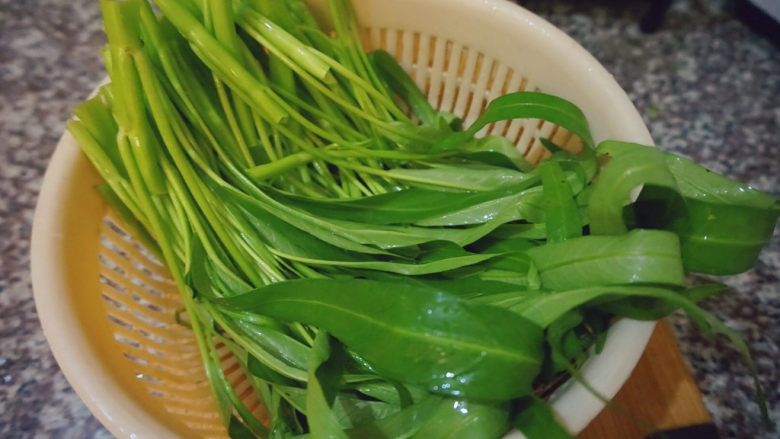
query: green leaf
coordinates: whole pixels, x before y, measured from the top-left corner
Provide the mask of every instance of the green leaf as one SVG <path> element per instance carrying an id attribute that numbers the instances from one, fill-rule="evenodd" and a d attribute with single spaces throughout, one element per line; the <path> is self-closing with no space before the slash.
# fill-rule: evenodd
<path id="1" fill-rule="evenodd" d="M 596 151 L 590 148 L 584 148 L 581 152 L 574 154 L 564 151 L 555 152 L 548 160 L 557 162 L 561 165 L 562 169 L 568 173 L 573 172 L 577 179 L 569 177 L 569 181 L 575 194 L 579 194 L 594 178 L 598 172 L 599 166 Z"/>
<path id="2" fill-rule="evenodd" d="M 231 186 L 221 185 L 216 187 L 216 191 L 219 195 L 228 198 L 256 217 L 267 222 L 273 221 L 280 227 L 284 224 L 306 232 L 334 246 L 339 247 L 345 250 L 371 254 L 387 254 L 384 251 L 358 243 L 350 235 L 348 230 L 339 230 L 331 223 L 323 219 L 308 215 L 301 211 L 281 204 L 258 190 L 258 194 L 264 197 L 252 197 Z M 275 233 L 273 226 L 268 233 Z"/>
<path id="3" fill-rule="evenodd" d="M 399 412 L 404 408 L 396 404 L 390 404 L 385 402 L 365 400 L 357 397 L 349 393 L 340 393 L 335 400 L 333 407 L 334 415 L 341 426 L 346 429 L 354 428 L 385 419 Z M 352 434 L 348 432 L 348 436 L 352 438 Z"/>
<path id="4" fill-rule="evenodd" d="M 542 376 L 544 380 L 551 380 L 559 373 L 570 367 L 575 357 L 582 355 L 587 347 L 580 344 L 573 331 L 583 322 L 583 313 L 577 309 L 573 309 L 550 324 L 546 331 L 546 336 L 547 346 L 551 353 L 546 358 L 547 361 L 543 367 Z"/>
<path id="5" fill-rule="evenodd" d="M 439 237 L 475 235 L 470 239 L 476 239 L 483 234 L 488 233 L 489 229 L 462 230 L 454 229 L 450 231 L 443 229 L 436 230 L 430 229 L 430 237 L 417 237 L 413 232 L 421 229 L 406 228 L 407 236 L 403 237 L 411 245 L 429 241 L 424 250 L 415 252 L 414 259 L 404 258 L 386 258 L 379 259 L 373 256 L 347 251 L 323 241 L 274 217 L 261 209 L 254 209 L 251 214 L 247 212 L 246 217 L 258 235 L 263 237 L 277 256 L 315 266 L 327 266 L 359 269 L 378 270 L 408 275 L 421 275 L 450 270 L 479 263 L 497 256 L 496 254 L 476 254 L 465 251 L 459 246 L 450 242 L 438 241 Z M 400 235 L 404 232 L 395 229 L 381 230 L 366 229 L 361 232 L 366 235 L 375 234 L 384 235 L 385 241 L 390 241 L 392 236 L 400 236 L 396 241 L 402 243 Z"/>
<path id="6" fill-rule="evenodd" d="M 322 438 L 344 439 L 348 437 L 339 424 L 331 408 L 335 395 L 340 383 L 341 371 L 338 355 L 333 348 L 339 349 L 332 343 L 328 334 L 324 331 L 320 331 L 315 339 L 309 366 L 307 389 L 306 408 L 307 421 L 313 438 Z"/>
<path id="7" fill-rule="evenodd" d="M 299 421 L 295 415 L 295 409 L 283 396 L 281 392 L 274 388 L 271 392 L 271 401 L 267 408 L 269 413 L 271 413 L 271 425 L 269 439 L 288 439 L 296 433 L 300 433 L 304 430 L 300 425 Z"/>
<path id="8" fill-rule="evenodd" d="M 499 294 L 524 295 L 527 291 L 515 284 L 503 282 L 495 280 L 486 280 L 476 277 L 471 277 L 451 279 L 446 279 L 436 278 L 432 279 L 424 278 L 413 278 L 401 279 L 389 277 L 385 279 L 389 281 L 405 282 L 413 284 L 420 284 L 432 289 L 436 289 L 468 300 L 473 300 L 477 298 L 494 296 Z"/>
<path id="9" fill-rule="evenodd" d="M 419 402 L 376 421 L 363 424 L 354 427 L 347 432 L 350 439 L 402 438 L 409 438 L 422 427 L 423 424 L 434 414 L 441 404 L 442 398 L 428 394 L 426 398 Z"/>
<path id="10" fill-rule="evenodd" d="M 780 212 L 780 203 L 769 195 L 709 171 L 687 159 L 669 154 L 665 154 L 666 162 L 677 183 L 678 192 L 682 197 L 682 203 L 677 200 L 677 194 L 655 188 L 649 188 L 641 194 L 635 208 L 638 224 L 643 227 L 671 230 L 680 236 L 684 267 L 688 271 L 720 275 L 736 274 L 749 269 L 754 265 L 762 248 L 771 240 Z"/>
<path id="11" fill-rule="evenodd" d="M 79 121 L 73 120 L 68 122 L 69 128 L 72 123 L 81 123 L 86 129 L 107 157 L 120 176 L 126 179 L 128 175 L 119 155 L 116 143 L 116 138 L 118 127 L 110 109 L 110 95 L 103 86 L 97 96 L 85 101 L 73 110 L 73 114 L 77 117 Z M 105 174 L 109 169 L 104 166 L 100 169 L 101 175 Z M 90 158 L 95 164 L 99 166 L 100 161 Z M 79 143 L 84 149 L 84 143 L 79 139 Z M 86 153 L 90 151 L 85 148 Z"/>
<path id="12" fill-rule="evenodd" d="M 691 312 L 696 315 L 701 315 L 702 311 L 690 300 L 682 294 L 674 290 L 667 288 L 638 285 L 619 285 L 615 286 L 594 286 L 547 293 L 533 297 L 510 310 L 520 313 L 530 320 L 543 327 L 547 327 L 569 311 L 589 303 L 607 303 L 627 297 L 636 298 L 648 298 L 662 301 L 674 309 L 682 309 L 687 312 Z"/>
<path id="13" fill-rule="evenodd" d="M 651 321 L 660 319 L 673 313 L 678 307 L 663 300 L 659 300 L 649 297 L 631 297 L 604 303 L 599 305 L 599 311 L 637 320 Z M 687 298 L 693 303 L 697 303 L 710 297 L 723 292 L 727 287 L 721 284 L 706 284 L 679 291 L 679 293 Z"/>
<path id="14" fill-rule="evenodd" d="M 257 358 L 250 354 L 247 360 L 247 368 L 253 376 L 270 383 L 286 385 L 295 385 L 294 381 L 278 373 L 258 360 Z"/>
<path id="15" fill-rule="evenodd" d="M 682 196 L 688 199 L 694 199 L 721 204 L 730 204 L 764 210 L 778 210 L 778 200 L 774 197 L 755 189 L 748 185 L 735 181 L 706 169 L 687 158 L 668 153 L 663 155 L 670 171 L 675 178 L 677 185 Z"/>
<path id="16" fill-rule="evenodd" d="M 567 100 L 547 94 L 534 92 L 518 92 L 508 94 L 495 99 L 490 103 L 480 117 L 465 131 L 461 133 L 454 133 L 432 147 L 431 151 L 440 151 L 456 148 L 473 137 L 480 130 L 488 124 L 504 120 L 523 118 L 533 118 L 545 120 L 560 126 L 577 135 L 589 149 L 593 147 L 593 141 L 585 116 L 579 108 Z"/>
<path id="17" fill-rule="evenodd" d="M 519 306 L 512 309 L 542 327 L 546 327 L 566 313 L 571 310 L 588 303 L 608 302 L 627 297 L 644 297 L 664 302 L 671 307 L 683 310 L 704 336 L 711 340 L 718 336 L 724 337 L 740 355 L 748 367 L 753 378 L 756 394 L 756 401 L 764 419 L 768 421 L 768 410 L 766 404 L 766 396 L 757 374 L 757 370 L 748 346 L 738 334 L 716 318 L 700 308 L 689 298 L 671 289 L 637 285 L 625 286 L 602 286 L 582 288 L 539 296 L 523 303 Z"/>
<path id="18" fill-rule="evenodd" d="M 555 143 L 549 139 L 540 136 L 539 140 L 542 144 L 551 154 L 564 153 L 566 152 L 563 148 Z"/>
<path id="19" fill-rule="evenodd" d="M 230 415 L 230 422 L 228 425 L 228 436 L 231 439 L 254 439 L 258 437 L 256 434 L 252 433 L 252 431 L 242 422 L 234 415 Z"/>
<path id="20" fill-rule="evenodd" d="M 425 249 L 421 251 L 414 251 L 413 259 L 403 257 L 379 259 L 374 257 L 345 252 L 341 252 L 340 257 L 330 257 L 326 254 L 321 253 L 317 250 L 326 244 L 311 239 L 297 242 L 298 246 L 294 248 L 290 247 L 277 250 L 273 253 L 290 260 L 301 262 L 315 266 L 341 267 L 355 269 L 375 270 L 407 275 L 420 275 L 436 273 L 473 265 L 498 256 L 497 254 L 475 254 L 466 251 L 456 244 L 440 241 L 426 244 Z M 284 252 L 291 249 L 297 251 L 293 253 Z M 336 252 L 338 250 L 328 247 Z"/>
<path id="21" fill-rule="evenodd" d="M 426 97 L 420 90 L 412 79 L 391 54 L 383 50 L 374 50 L 368 55 L 369 59 L 374 66 L 377 72 L 393 92 L 400 96 L 403 101 L 407 103 L 413 114 L 419 118 L 424 125 L 433 126 L 437 126 L 438 120 L 438 115 L 435 109 L 431 106 Z"/>
<path id="22" fill-rule="evenodd" d="M 671 232 L 650 230 L 635 230 L 626 234 L 614 236 L 586 236 L 532 248 L 526 251 L 540 272 L 543 287 L 552 290 L 564 290 L 587 286 L 644 283 L 683 285 L 684 275 L 677 236 Z"/>
<path id="23" fill-rule="evenodd" d="M 320 199 L 295 195 L 268 188 L 267 193 L 277 201 L 299 208 L 317 216 L 363 223 L 384 225 L 395 224 L 446 225 L 463 225 L 485 222 L 484 212 L 481 216 L 482 220 L 478 222 L 479 214 L 468 215 L 462 221 L 436 221 L 436 219 L 451 215 L 456 212 L 467 211 L 485 203 L 495 202 L 485 209 L 498 210 L 518 201 L 514 195 L 526 189 L 533 182 L 529 181 L 520 185 L 504 189 L 488 191 L 461 193 L 418 188 L 412 188 L 366 197 L 342 200 L 338 199 Z"/>
<path id="24" fill-rule="evenodd" d="M 613 235 L 627 232 L 627 228 L 623 216 L 623 209 L 632 202 L 632 193 L 643 184 L 676 189 L 676 183 L 667 166 L 663 152 L 655 148 L 629 143 L 608 141 L 600 144 L 596 151 L 606 156 L 607 164 L 602 167 L 598 180 L 594 184 L 589 199 L 588 211 L 590 232 L 595 235 Z"/>
<path id="25" fill-rule="evenodd" d="M 315 325 L 329 332 L 367 361 L 380 373 L 397 380 L 423 386 L 438 393 L 488 400 L 508 400 L 528 393 L 541 361 L 541 329 L 514 314 L 496 307 L 469 304 L 453 296 L 431 288 L 387 282 L 352 279 L 312 279 L 276 283 L 247 294 L 227 299 L 215 299 L 215 303 L 224 308 L 255 312 L 272 317 Z"/>
<path id="26" fill-rule="evenodd" d="M 365 396 L 386 403 L 404 408 L 413 404 L 417 403 L 430 396 L 426 390 L 396 382 L 378 381 L 380 382 L 363 382 L 355 384 L 351 388 Z"/>
<path id="27" fill-rule="evenodd" d="M 757 209 L 741 206 L 727 206 L 690 199 L 686 199 L 687 213 L 686 217 L 673 222 L 668 228 L 680 236 L 683 261 L 686 271 L 720 275 L 737 274 L 750 269 L 754 266 L 763 247 L 767 245 L 772 238 L 779 211 Z"/>
<path id="28" fill-rule="evenodd" d="M 428 168 L 420 169 L 394 169 L 386 172 L 389 176 L 405 181 L 411 186 L 427 188 L 447 189 L 465 191 L 488 191 L 515 186 L 523 183 L 533 175 L 515 170 L 501 167 L 482 165 L 457 165 L 435 164 Z"/>
<path id="29" fill-rule="evenodd" d="M 607 156 L 609 161 L 594 184 L 588 209 L 591 232 L 595 234 L 612 234 L 624 232 L 627 228 L 624 218 L 624 207 L 632 202 L 631 195 L 640 185 L 646 185 L 632 210 L 639 227 L 672 230 L 680 236 L 685 270 L 720 275 L 739 273 L 752 267 L 761 249 L 771 239 L 780 211 L 778 201 L 769 195 L 711 172 L 687 159 L 645 146 L 622 142 L 603 142 L 596 151 Z"/>
<path id="30" fill-rule="evenodd" d="M 488 198 L 462 208 L 452 210 L 437 217 L 433 216 L 417 221 L 415 225 L 428 226 L 452 226 L 495 223 L 500 220 L 501 225 L 512 221 L 523 220 L 534 223 L 543 221 L 543 194 L 540 186 L 536 186 L 526 189 L 511 193 L 502 197 Z"/>
<path id="31" fill-rule="evenodd" d="M 244 320 L 232 318 L 227 318 L 221 313 L 213 313 L 216 319 L 232 338 L 239 340 L 250 356 L 254 357 L 259 362 L 271 370 L 285 377 L 299 381 L 307 381 L 306 371 L 311 351 L 309 347 L 279 330 L 269 326 Z"/>
<path id="32" fill-rule="evenodd" d="M 485 404 L 467 400 L 451 399 L 444 399 L 436 410 L 427 421 L 412 437 L 416 439 L 491 439 L 500 437 L 509 430 L 509 413 L 507 404 L 499 405 Z"/>
<path id="33" fill-rule="evenodd" d="M 235 415 L 231 415 L 230 420 L 228 426 L 228 436 L 232 439 L 253 439 L 257 437 L 251 430 L 238 419 Z"/>
<path id="34" fill-rule="evenodd" d="M 430 147 L 453 132 L 452 128 L 442 121 L 442 117 L 438 117 L 437 125 L 432 126 L 426 125 L 416 125 L 406 121 L 391 121 L 376 125 L 375 129 L 389 141 L 398 145 L 400 151 L 406 151 L 425 154 L 429 153 Z M 428 154 L 434 157 L 435 154 Z"/>
<path id="35" fill-rule="evenodd" d="M 520 152 L 514 144 L 504 137 L 491 135 L 480 138 L 476 138 L 458 148 L 458 158 L 465 158 L 471 160 L 483 162 L 490 165 L 512 168 L 525 172 L 529 172 L 533 169 L 531 165 Z"/>
<path id="36" fill-rule="evenodd" d="M 582 224 L 578 208 L 574 198 L 572 190 L 559 164 L 554 161 L 541 162 L 538 168 L 541 175 L 543 187 L 545 222 L 547 234 L 547 242 L 551 243 L 582 236 Z"/>
<path id="37" fill-rule="evenodd" d="M 508 223 L 497 228 L 487 237 L 494 239 L 510 239 L 519 238 L 535 240 L 540 240 L 546 238 L 546 227 L 544 223 L 539 224 L 527 223 Z"/>
<path id="38" fill-rule="evenodd" d="M 529 439 L 574 439 L 574 436 L 563 428 L 556 418 L 549 405 L 545 402 L 533 396 L 524 398 L 520 403 L 518 413 L 513 425 Z"/>
<path id="39" fill-rule="evenodd" d="M 528 202 L 508 206 L 484 224 L 467 228 L 451 228 L 431 227 L 367 225 L 359 222 L 325 218 L 309 214 L 305 211 L 287 206 L 282 210 L 232 189 L 218 191 L 234 201 L 250 214 L 248 218 L 257 225 L 257 230 L 270 241 L 289 241 L 287 233 L 311 235 L 329 244 L 329 251 L 337 251 L 342 253 L 346 250 L 356 253 L 391 255 L 387 250 L 406 247 L 439 241 L 447 241 L 462 246 L 467 245 L 483 237 L 504 223 L 524 217 L 527 213 L 533 215 L 533 197 L 529 195 Z M 305 250 L 311 256 L 318 253 L 308 250 L 307 239 L 296 240 L 292 244 Z M 337 261 L 345 261 L 344 257 L 332 257 Z M 296 256 L 296 253 L 281 252 L 288 256 Z M 302 259 L 318 259 L 309 257 L 302 253 Z M 471 255 L 475 258 L 485 257 L 481 255 Z"/>

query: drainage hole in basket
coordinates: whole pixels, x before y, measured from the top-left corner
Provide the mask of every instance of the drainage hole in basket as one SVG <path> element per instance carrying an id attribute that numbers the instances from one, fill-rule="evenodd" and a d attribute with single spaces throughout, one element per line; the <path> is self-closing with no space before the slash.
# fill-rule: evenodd
<path id="1" fill-rule="evenodd" d="M 164 338 L 158 335 L 150 333 L 147 331 L 139 329 L 139 333 L 146 338 L 159 344 L 166 344 L 167 340 Z"/>
<path id="2" fill-rule="evenodd" d="M 142 272 L 146 275 L 151 279 L 158 282 L 171 282 L 171 279 L 155 271 L 164 268 L 155 260 L 147 259 L 150 263 L 154 265 L 156 269 L 151 269 L 136 259 L 131 259 L 130 261 L 133 266 L 137 269 Z M 151 254 L 143 256 L 151 257 Z"/>
<path id="3" fill-rule="evenodd" d="M 124 268 L 114 262 L 103 254 L 99 254 L 98 258 L 100 262 L 104 267 L 121 275 L 124 276 L 127 274 Z"/>
<path id="4" fill-rule="evenodd" d="M 129 259 L 129 255 L 122 247 L 109 237 L 105 236 L 106 235 L 101 235 L 99 240 L 102 246 L 106 249 L 120 256 L 124 259 Z"/>
<path id="5" fill-rule="evenodd" d="M 136 276 L 130 276 L 129 279 L 131 283 L 141 288 L 152 295 L 156 297 L 161 297 L 159 298 L 165 297 L 165 294 L 158 289 L 150 286 L 142 280 Z"/>
<path id="6" fill-rule="evenodd" d="M 150 317 L 136 310 L 133 314 L 135 318 L 146 324 L 155 328 L 162 329 L 167 329 L 169 325 L 156 319 Z"/>
<path id="7" fill-rule="evenodd" d="M 137 349 L 141 349 L 141 344 L 135 341 L 116 333 L 114 335 L 114 339 L 119 342 L 129 346 Z"/>
<path id="8" fill-rule="evenodd" d="M 127 312 L 127 308 L 125 305 L 106 294 L 104 292 L 101 296 L 105 302 L 117 309 Z"/>
<path id="9" fill-rule="evenodd" d="M 99 276 L 99 281 L 104 284 L 117 291 L 123 294 L 126 294 L 127 292 L 126 288 L 118 283 L 110 279 L 101 273 Z"/>
<path id="10" fill-rule="evenodd" d="M 141 373 L 136 373 L 135 378 L 143 380 L 158 385 L 163 383 L 158 379 L 149 375 Z"/>
<path id="11" fill-rule="evenodd" d="M 125 352 L 123 355 L 125 358 L 133 362 L 143 366 L 149 366 L 149 362 L 146 360 L 142 358 L 137 357 L 131 354 Z"/>
<path id="12" fill-rule="evenodd" d="M 133 326 L 129 323 L 128 323 L 121 319 L 111 314 L 107 314 L 107 316 L 108 320 L 124 328 L 131 330 L 133 329 Z"/>
<path id="13" fill-rule="evenodd" d="M 145 350 L 145 351 L 157 357 L 161 358 L 165 358 L 165 354 L 155 349 L 150 347 L 146 347 Z"/>
<path id="14" fill-rule="evenodd" d="M 134 240 L 132 236 L 127 232 L 114 220 L 109 216 L 105 216 L 103 219 L 103 224 L 113 231 L 122 239 L 127 242 L 133 242 Z"/>
<path id="15" fill-rule="evenodd" d="M 133 242 L 133 245 L 146 259 L 148 261 L 155 266 L 160 268 L 164 268 L 164 264 L 160 261 L 150 252 L 143 246 L 137 242 Z"/>
<path id="16" fill-rule="evenodd" d="M 103 218 L 103 224 L 109 229 L 116 234 L 119 238 L 127 243 L 132 245 L 134 249 L 141 253 L 145 258 L 155 266 L 162 267 L 163 265 L 156 257 L 137 241 L 133 237 L 130 233 L 126 232 L 110 214 Z M 119 245 L 109 238 L 101 236 L 101 243 L 121 255 L 127 257 L 127 254 Z"/>
<path id="17" fill-rule="evenodd" d="M 169 314 L 171 311 L 164 308 L 134 293 L 131 296 L 135 302 L 147 309 L 156 313 Z"/>

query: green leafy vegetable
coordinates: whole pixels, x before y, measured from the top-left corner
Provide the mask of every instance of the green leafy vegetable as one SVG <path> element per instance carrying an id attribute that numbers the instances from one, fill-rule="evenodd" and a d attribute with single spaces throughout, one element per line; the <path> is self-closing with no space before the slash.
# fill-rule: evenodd
<path id="1" fill-rule="evenodd" d="M 354 11 L 347 0 L 328 0 L 333 29 L 322 29 L 302 0 L 153 0 L 101 0 L 108 42 L 103 54 L 111 81 L 76 109 L 67 127 L 105 181 L 98 189 L 137 239 L 164 262 L 181 292 L 187 326 L 192 329 L 221 421 L 231 437 L 468 438 L 499 438 L 514 426 L 531 438 L 569 438 L 544 402 L 533 396 L 549 390 L 566 371 L 574 375 L 592 348 L 599 352 L 614 317 L 655 319 L 682 308 L 706 337 L 725 336 L 755 374 L 755 363 L 740 337 L 695 304 L 723 290 L 719 285 L 687 288 L 685 271 L 726 274 L 748 270 L 771 237 L 780 211 L 776 198 L 714 174 L 685 159 L 642 145 L 607 140 L 595 147 L 584 113 L 565 98 L 534 92 L 511 93 L 493 100 L 465 131 L 456 115 L 438 112 L 394 57 L 382 50 L 366 53 Z M 488 124 L 517 118 L 544 119 L 577 136 L 585 146 L 576 155 L 540 138 L 552 155 L 535 170 L 506 137 L 476 137 Z M 271 418 L 264 424 L 252 414 L 222 368 L 223 348 L 230 351 Z M 762 386 L 756 380 L 757 401 L 766 414 Z"/>
<path id="2" fill-rule="evenodd" d="M 643 185 L 651 185 L 659 187 L 675 187 L 675 181 L 666 164 L 663 152 L 657 149 L 629 143 L 610 141 L 601 143 L 596 151 L 604 156 L 607 163 L 600 172 L 598 180 L 594 183 L 588 207 L 589 224 L 591 233 L 596 235 L 625 233 L 627 229 L 623 215 L 623 209 L 632 202 L 632 194 Z"/>
<path id="3" fill-rule="evenodd" d="M 625 234 L 612 236 L 586 236 L 555 243 L 555 241 L 526 251 L 541 273 L 543 287 L 559 290 L 585 286 L 625 284 L 633 283 L 683 285 L 684 277 L 677 235 L 665 231 L 635 230 Z"/>
<path id="4" fill-rule="evenodd" d="M 573 439 L 574 437 L 559 424 L 550 408 L 542 401 L 534 397 L 527 397 L 521 401 L 519 415 L 515 421 L 515 427 L 525 435 L 529 439 Z"/>
<path id="5" fill-rule="evenodd" d="M 508 400 L 529 393 L 540 364 L 538 360 L 541 347 L 541 329 L 521 317 L 498 308 L 467 303 L 443 292 L 421 285 L 353 279 L 313 279 L 276 283 L 243 295 L 219 300 L 215 303 L 228 309 L 253 312 L 280 319 L 301 321 L 327 330 L 381 373 L 392 378 L 427 387 L 433 392 L 484 400 Z"/>
<path id="6" fill-rule="evenodd" d="M 339 358 L 338 345 L 332 342 L 325 331 L 320 331 L 315 339 L 307 384 L 306 413 L 311 432 L 314 437 L 347 438 L 331 409 L 336 396 L 336 392 L 340 384 L 342 366 Z"/>
<path id="7" fill-rule="evenodd" d="M 543 187 L 545 220 L 547 235 L 547 242 L 551 243 L 581 236 L 583 227 L 578 209 L 570 186 L 559 164 L 554 161 L 548 161 L 540 164 L 539 171 L 541 175 Z"/>
<path id="8" fill-rule="evenodd" d="M 434 151 L 446 150 L 457 147 L 462 143 L 472 138 L 477 132 L 490 123 L 506 120 L 522 118 L 536 118 L 548 121 L 564 127 L 581 138 L 587 147 L 593 147 L 593 142 L 589 128 L 583 114 L 580 109 L 571 103 L 558 97 L 542 93 L 525 92 L 523 93 L 511 93 L 495 99 L 490 103 L 480 117 L 465 131 L 454 133 L 432 147 Z"/>
<path id="9" fill-rule="evenodd" d="M 740 273 L 752 267 L 761 249 L 771 238 L 780 213 L 780 205 L 777 200 L 762 192 L 709 171 L 685 158 L 665 153 L 666 163 L 675 180 L 678 194 L 682 199 L 682 203 L 672 194 L 652 188 L 641 195 L 636 208 L 638 223 L 644 227 L 671 230 L 680 236 L 684 266 L 688 271 L 721 275 Z M 678 214 L 660 215 L 650 209 L 679 209 Z"/>

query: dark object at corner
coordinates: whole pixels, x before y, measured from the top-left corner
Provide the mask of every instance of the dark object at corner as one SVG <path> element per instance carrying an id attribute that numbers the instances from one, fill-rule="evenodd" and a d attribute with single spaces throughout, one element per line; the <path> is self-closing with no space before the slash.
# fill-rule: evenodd
<path id="1" fill-rule="evenodd" d="M 700 424 L 681 428 L 654 433 L 646 437 L 646 439 L 719 439 L 717 428 L 712 424 Z"/>
<path id="2" fill-rule="evenodd" d="M 663 23 L 666 13 L 672 2 L 672 0 L 652 0 L 640 23 L 640 30 L 645 33 L 652 33 L 658 30 Z"/>
<path id="3" fill-rule="evenodd" d="M 736 2 L 734 12 L 735 16 L 754 32 L 772 43 L 775 47 L 780 48 L 780 22 L 777 21 L 763 10 L 748 0 L 740 0 Z"/>
<path id="4" fill-rule="evenodd" d="M 780 22 L 768 14 L 763 10 L 748 0 L 737 0 L 732 5 L 734 16 L 741 21 L 754 32 L 758 35 L 766 39 L 780 49 Z M 645 33 L 652 33 L 658 31 L 663 24 L 667 12 L 674 0 L 651 0 L 649 5 L 646 11 L 642 17 L 639 24 L 641 31 Z"/>

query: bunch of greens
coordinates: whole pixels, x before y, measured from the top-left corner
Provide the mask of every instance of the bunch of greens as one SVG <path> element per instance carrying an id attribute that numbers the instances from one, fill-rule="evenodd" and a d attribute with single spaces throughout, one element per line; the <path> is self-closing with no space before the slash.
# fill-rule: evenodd
<path id="1" fill-rule="evenodd" d="M 515 426 L 531 437 L 567 437 L 539 397 L 603 344 L 610 321 L 617 316 L 654 320 L 680 308 L 709 336 L 725 335 L 753 366 L 742 339 L 694 304 L 722 289 L 718 286 L 686 287 L 685 271 L 726 274 L 747 270 L 772 234 L 780 210 L 776 199 L 654 148 L 619 142 L 593 143 L 583 112 L 564 99 L 539 93 L 514 93 L 493 100 L 476 122 L 464 130 L 455 116 L 436 111 L 391 55 L 380 50 L 366 55 L 351 5 L 345 0 L 328 0 L 334 35 L 322 31 L 302 0 L 154 0 L 159 14 L 144 0 L 101 0 L 108 43 L 103 55 L 111 81 L 76 109 L 67 127 L 105 180 L 100 191 L 147 247 L 164 261 L 178 285 L 222 419 L 232 436 L 342 438 L 498 438 Z M 577 135 L 585 147 L 574 155 L 545 140 L 552 157 L 533 169 L 507 139 L 474 136 L 488 124 L 519 117 L 549 120 Z M 228 382 L 221 367 L 217 346 L 226 345 L 239 361 L 271 417 L 265 425 L 253 416 Z M 644 185 L 637 200 L 631 190 Z"/>

